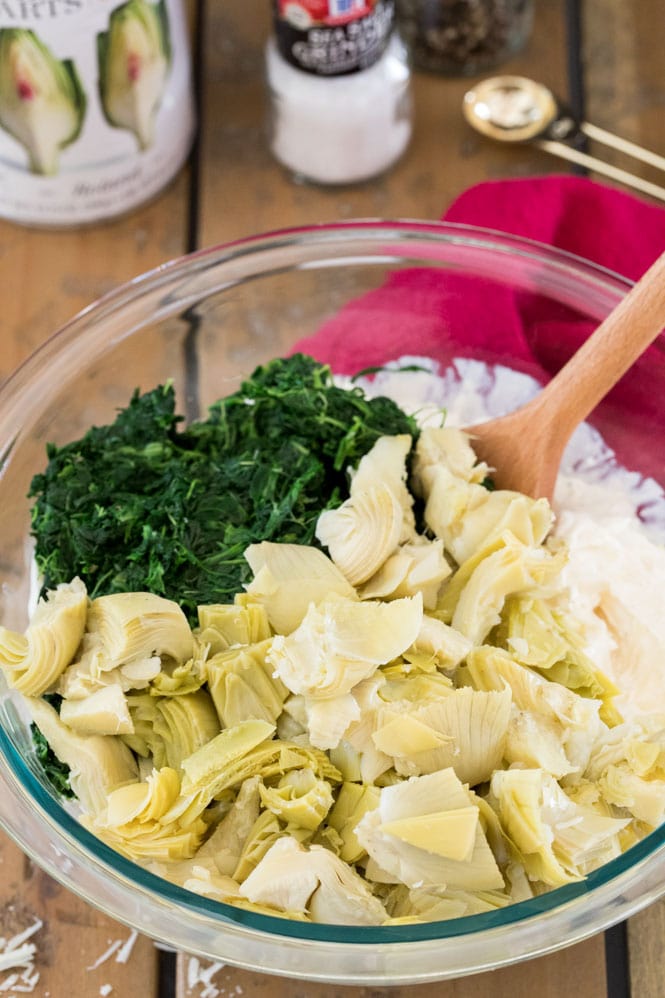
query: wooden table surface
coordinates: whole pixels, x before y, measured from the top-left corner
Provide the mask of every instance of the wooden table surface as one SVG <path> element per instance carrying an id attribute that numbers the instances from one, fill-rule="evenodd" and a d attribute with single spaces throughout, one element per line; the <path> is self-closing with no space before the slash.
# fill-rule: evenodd
<path id="1" fill-rule="evenodd" d="M 200 105 L 200 136 L 189 165 L 158 199 L 121 220 L 91 228 L 59 232 L 29 230 L 0 221 L 0 292 L 1 298 L 0 379 L 66 320 L 101 294 L 136 274 L 194 248 L 284 226 L 372 216 L 436 219 L 465 187 L 485 179 L 565 171 L 567 167 L 533 148 L 494 146 L 472 133 L 461 118 L 460 103 L 469 81 L 415 74 L 416 132 L 406 156 L 386 177 L 361 185 L 329 190 L 296 184 L 272 160 L 266 144 L 262 47 L 270 28 L 268 0 L 202 0 L 192 16 Z M 40 918 L 35 969 L 41 974 L 33 993 L 42 998 L 88 998 L 109 993 L 113 998 L 213 998 L 238 994 L 248 998 L 381 998 L 516 998 L 578 995 L 584 998 L 661 998 L 665 993 L 665 909 L 660 902 L 612 930 L 559 953 L 496 972 L 445 983 L 388 989 L 345 988 L 296 982 L 252 972 L 213 966 L 162 950 L 83 903 L 40 871 L 5 837 L 0 834 L 0 937 L 15 933 Z M 504 70 L 538 78 L 552 87 L 590 121 L 665 155 L 665 22 L 661 0 L 536 0 L 535 28 L 527 50 L 507 64 Z M 18 997 L 19 990 L 5 990 L 0 971 L 0 992 Z M 642 176 L 659 182 L 653 171 L 644 166 Z"/>

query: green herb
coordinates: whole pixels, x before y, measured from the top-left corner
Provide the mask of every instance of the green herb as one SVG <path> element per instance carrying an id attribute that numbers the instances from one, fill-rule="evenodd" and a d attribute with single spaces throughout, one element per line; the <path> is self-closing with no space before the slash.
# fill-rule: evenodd
<path id="1" fill-rule="evenodd" d="M 35 753 L 47 779 L 59 796 L 74 799 L 75 795 L 70 785 L 70 767 L 58 760 L 42 733 L 36 724 L 32 723 L 30 727 Z"/>
<path id="2" fill-rule="evenodd" d="M 48 589 L 79 574 L 92 596 L 121 591 L 153 591 L 178 601 L 193 620 L 198 604 L 230 601 L 251 575 L 242 553 L 250 543 L 264 540 L 313 544 L 316 521 L 323 509 L 336 506 L 349 494 L 345 469 L 354 467 L 381 434 L 417 433 L 416 423 L 387 398 L 368 399 L 360 388 L 342 389 L 333 384 L 330 368 L 300 354 L 259 367 L 237 392 L 212 405 L 207 419 L 182 430 L 172 385 L 161 386 L 141 397 L 137 392 L 112 425 L 91 428 L 82 439 L 60 447 L 48 445 L 48 468 L 34 478 L 28 495 L 35 500 L 31 517 L 37 563 Z"/>

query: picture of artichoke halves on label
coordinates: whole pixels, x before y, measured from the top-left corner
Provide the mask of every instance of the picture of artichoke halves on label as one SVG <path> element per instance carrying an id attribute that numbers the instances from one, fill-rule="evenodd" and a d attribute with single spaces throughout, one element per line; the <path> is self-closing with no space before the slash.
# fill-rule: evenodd
<path id="1" fill-rule="evenodd" d="M 53 175 L 58 173 L 60 153 L 63 148 L 73 143 L 80 133 L 86 110 L 86 97 L 72 60 L 59 60 L 32 30 L 20 28 L 0 28 L 0 125 L 24 147 L 28 155 L 30 170 L 36 174 Z"/>
<path id="2" fill-rule="evenodd" d="M 155 118 L 163 97 L 171 59 L 169 24 L 164 0 L 156 4 L 140 0 L 129 0 L 111 12 L 108 30 L 97 36 L 100 98 L 106 119 L 113 126 L 131 131 L 136 137 L 140 148 L 144 150 L 152 145 L 155 132 Z"/>

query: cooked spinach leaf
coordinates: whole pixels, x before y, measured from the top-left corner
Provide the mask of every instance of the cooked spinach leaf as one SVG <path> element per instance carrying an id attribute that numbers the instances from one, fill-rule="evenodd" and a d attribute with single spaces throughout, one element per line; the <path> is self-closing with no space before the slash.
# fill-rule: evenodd
<path id="1" fill-rule="evenodd" d="M 79 574 L 93 597 L 104 593 L 147 590 L 178 600 L 193 621 L 197 604 L 230 601 L 251 575 L 242 553 L 249 544 L 262 540 L 313 544 L 316 521 L 322 510 L 336 506 L 349 494 L 345 470 L 356 465 L 381 434 L 417 433 L 416 423 L 388 398 L 368 399 L 359 387 L 349 390 L 335 386 L 329 368 L 300 353 L 257 368 L 235 393 L 213 404 L 206 419 L 182 428 L 183 418 L 176 414 L 174 387 L 165 384 L 142 396 L 137 392 L 111 425 L 91 428 L 81 439 L 60 447 L 49 444 L 47 469 L 32 480 L 30 494 L 37 563 L 48 589 Z"/>
<path id="2" fill-rule="evenodd" d="M 44 771 L 45 776 L 60 797 L 72 798 L 76 796 L 71 788 L 69 779 L 70 769 L 65 763 L 60 762 L 48 744 L 46 739 L 36 724 L 32 723 L 30 727 L 33 744 L 37 758 Z"/>

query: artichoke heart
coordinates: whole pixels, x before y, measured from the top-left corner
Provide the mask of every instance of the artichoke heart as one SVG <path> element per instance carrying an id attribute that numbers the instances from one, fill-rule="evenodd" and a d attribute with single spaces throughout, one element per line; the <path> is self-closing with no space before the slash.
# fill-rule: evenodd
<path id="1" fill-rule="evenodd" d="M 512 769 L 495 773 L 491 782 L 491 794 L 496 799 L 498 815 L 507 834 L 519 852 L 529 878 L 555 887 L 578 880 L 591 870 L 620 853 L 619 834 L 631 820 L 605 817 L 572 801 L 549 775 L 540 770 Z"/>
<path id="2" fill-rule="evenodd" d="M 559 683 L 582 696 L 601 701 L 600 718 L 611 726 L 621 723 L 621 718 L 612 701 L 620 691 L 595 665 L 583 650 L 583 637 L 577 633 L 572 616 L 553 609 L 544 599 L 516 596 L 507 601 L 502 616 L 502 621 L 495 634 L 496 643 L 509 649 L 518 662 L 535 670 L 549 680 Z"/>
<path id="3" fill-rule="evenodd" d="M 314 845 L 307 849 L 291 836 L 284 836 L 274 843 L 241 886 L 241 894 L 252 901 L 272 905 L 284 911 L 298 911 L 309 914 L 312 920 L 334 924 L 379 925 L 386 920 L 387 914 L 381 902 L 372 895 L 367 885 L 355 871 L 326 848 Z"/>
<path id="4" fill-rule="evenodd" d="M 112 126 L 129 130 L 134 134 L 142 151 L 149 148 L 154 140 L 155 116 L 163 98 L 166 79 L 169 71 L 170 51 L 166 8 L 163 2 L 154 4 L 141 0 L 129 0 L 112 11 L 107 32 L 99 33 L 97 40 L 99 71 L 99 91 L 104 114 Z"/>
<path id="5" fill-rule="evenodd" d="M 451 574 L 452 569 L 444 555 L 442 540 L 431 541 L 419 537 L 415 541 L 401 545 L 359 589 L 360 599 L 391 599 L 414 595 L 420 591 L 425 609 L 432 609 L 436 606 L 438 596 L 442 583 Z"/>
<path id="6" fill-rule="evenodd" d="M 374 810 L 378 805 L 380 797 L 380 789 L 370 784 L 364 784 L 353 782 L 344 782 L 340 788 L 333 807 L 327 818 L 327 824 L 339 833 L 341 840 L 341 844 L 339 854 L 341 859 L 348 863 L 354 864 L 360 861 L 366 854 L 364 849 L 360 844 L 355 834 L 355 828 L 362 817 L 368 811 Z"/>
<path id="7" fill-rule="evenodd" d="M 331 558 L 352 585 L 356 586 L 368 580 L 380 567 L 397 547 L 401 532 L 403 514 L 399 504 L 388 487 L 384 485 L 377 485 L 355 493 L 338 508 L 325 511 L 319 517 L 316 527 L 316 536 L 322 545 L 327 547 Z"/>
<path id="8" fill-rule="evenodd" d="M 415 777 L 381 789 L 378 808 L 366 813 L 356 827 L 356 837 L 375 865 L 386 874 L 409 887 L 431 886 L 457 888 L 468 890 L 491 890 L 503 888 L 504 880 L 485 836 L 481 821 L 470 819 L 469 807 L 478 811 L 475 797 L 459 780 L 452 769 L 448 768 L 423 776 Z M 464 860 L 436 853 L 436 830 L 428 840 L 426 819 L 430 817 L 435 828 L 443 827 L 445 812 L 462 812 L 462 817 L 452 816 L 451 826 L 464 827 L 470 837 L 473 824 L 473 839 L 471 845 L 463 839 Z M 445 851 L 459 850 L 446 835 Z M 415 842 L 408 841 L 385 830 L 391 827 Z"/>
<path id="9" fill-rule="evenodd" d="M 500 765 L 504 752 L 511 712 L 512 697 L 509 688 L 499 692 L 483 692 L 461 687 L 451 694 L 411 711 L 408 716 L 411 723 L 418 724 L 438 738 L 438 744 L 427 745 L 424 740 L 410 754 L 389 752 L 391 732 L 384 733 L 380 746 L 395 758 L 395 766 L 398 772 L 405 775 L 420 775 L 451 767 L 462 782 L 474 786 L 487 780 Z M 399 736 L 395 733 L 395 745 L 399 746 Z"/>
<path id="10" fill-rule="evenodd" d="M 379 437 L 370 450 L 361 459 L 356 469 L 350 471 L 350 494 L 352 498 L 378 485 L 382 485 L 389 489 L 402 511 L 400 522 L 400 542 L 410 540 L 415 534 L 415 518 L 413 510 L 413 499 L 407 487 L 407 460 L 414 440 L 409 433 Z"/>
<path id="11" fill-rule="evenodd" d="M 199 626 L 198 639 L 209 648 L 209 654 L 213 655 L 233 647 L 257 644 L 271 637 L 271 630 L 265 606 L 255 603 L 242 604 L 238 602 L 232 604 L 222 604 L 202 605 L 197 608 Z"/>
<path id="12" fill-rule="evenodd" d="M 459 596 L 452 618 L 452 626 L 470 639 L 474 645 L 481 643 L 490 631 L 500 620 L 500 614 L 506 598 L 515 593 L 539 591 L 543 584 L 558 573 L 559 564 L 544 548 L 526 546 L 508 532 L 503 538 L 503 546 L 480 561 L 471 573 Z"/>
<path id="13" fill-rule="evenodd" d="M 412 483 L 417 494 L 425 499 L 429 497 L 438 469 L 444 467 L 455 477 L 467 483 L 479 483 L 484 480 L 489 470 L 487 464 L 478 461 L 472 446 L 470 436 L 462 429 L 451 427 L 424 427 L 416 444 L 412 476 Z"/>
<path id="14" fill-rule="evenodd" d="M 151 593 L 138 592 L 134 593 L 118 593 L 96 598 L 90 605 L 87 628 L 90 635 L 99 640 L 110 663 L 115 665 L 158 656 L 183 663 L 192 658 L 194 651 L 194 639 L 185 615 L 177 603 Z"/>
<path id="15" fill-rule="evenodd" d="M 116 735 L 133 733 L 134 729 L 126 697 L 119 685 L 113 684 L 101 688 L 84 699 L 74 700 L 63 700 L 60 711 L 60 718 L 68 727 L 82 734 Z"/>
<path id="16" fill-rule="evenodd" d="M 468 862 L 472 856 L 479 819 L 479 809 L 472 805 L 430 814 L 384 822 L 381 826 L 381 831 L 415 847 L 445 858 L 462 862 Z"/>
<path id="17" fill-rule="evenodd" d="M 127 783 L 134 783 L 138 775 L 137 764 L 130 750 L 119 737 L 106 735 L 82 735 L 73 731 L 63 723 L 55 710 L 42 698 L 32 698 L 28 704 L 34 721 L 58 759 L 70 767 L 70 783 L 85 812 L 94 815 L 103 810 L 106 805 L 109 793 L 114 789 Z"/>
<path id="18" fill-rule="evenodd" d="M 154 860 L 159 862 L 189 859 L 195 854 L 207 830 L 207 823 L 200 816 L 190 820 L 169 817 L 180 791 L 180 781 L 177 773 L 168 767 L 151 772 L 146 781 L 118 788 L 109 795 L 107 805 L 102 812 L 91 818 L 84 816 L 83 823 L 111 846 L 132 859 L 139 861 Z"/>
<path id="19" fill-rule="evenodd" d="M 319 548 L 296 544 L 279 544 L 265 541 L 259 544 L 250 545 L 243 554 L 254 574 L 252 582 L 246 587 L 248 596 L 254 601 L 265 607 L 271 627 L 277 634 L 286 635 L 295 630 L 304 618 L 310 603 L 318 603 L 334 594 L 349 599 L 357 599 L 356 591 L 337 566 Z"/>
<path id="20" fill-rule="evenodd" d="M 266 658 L 290 692 L 313 698 L 329 698 L 349 693 L 358 683 L 372 675 L 378 666 L 395 658 L 416 640 L 422 621 L 422 600 L 419 596 L 394 601 L 390 603 L 361 602 L 345 599 L 329 600 L 318 605 L 311 605 L 300 626 L 289 637 L 276 636 Z"/>
<path id="21" fill-rule="evenodd" d="M 88 609 L 88 601 L 86 589 L 82 581 L 76 577 L 72 582 L 60 585 L 54 590 L 48 592 L 46 598 L 40 601 L 24 636 L 0 626 L 0 666 L 4 671 L 9 685 L 27 696 L 36 697 L 48 690 L 58 679 L 73 659 L 83 637 Z"/>
<path id="22" fill-rule="evenodd" d="M 248 777 L 241 785 L 236 798 L 229 811 L 221 820 L 209 838 L 205 841 L 196 854 L 196 859 L 203 862 L 211 856 L 218 873 L 231 877 L 238 866 L 243 849 L 260 814 L 259 776 Z"/>
<path id="23" fill-rule="evenodd" d="M 177 697 L 167 697 L 141 696 L 130 699 L 130 709 L 135 725 L 135 733 L 144 739 L 146 750 L 152 757 L 156 768 L 167 766 L 179 771 L 183 761 L 216 737 L 220 730 L 220 723 L 210 695 L 204 690 L 197 691 Z M 141 747 L 135 744 L 131 738 L 125 738 L 126 742 L 142 755 Z"/>
<path id="24" fill-rule="evenodd" d="M 260 796 L 263 807 L 275 814 L 279 819 L 289 825 L 313 831 L 318 828 L 328 813 L 333 804 L 332 790 L 328 782 L 317 778 L 311 770 L 307 769 L 292 770 L 281 778 L 275 787 L 260 786 Z"/>
<path id="25" fill-rule="evenodd" d="M 251 646 L 232 648 L 214 655 L 206 662 L 209 689 L 222 724 L 226 727 L 232 727 L 245 720 L 258 718 L 274 725 L 281 713 L 288 694 L 286 686 L 275 676 L 267 658 L 270 642 L 266 640 Z"/>

